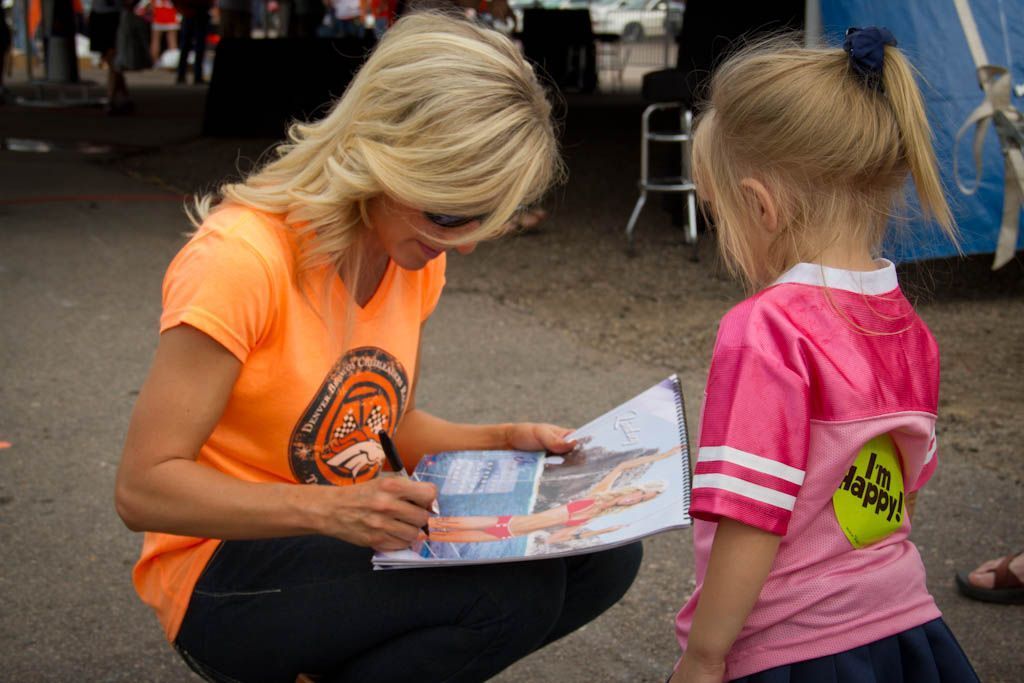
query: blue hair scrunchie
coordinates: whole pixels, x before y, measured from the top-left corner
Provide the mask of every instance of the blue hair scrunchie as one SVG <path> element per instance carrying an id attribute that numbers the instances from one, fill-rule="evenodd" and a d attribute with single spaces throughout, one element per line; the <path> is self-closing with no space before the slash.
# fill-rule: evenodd
<path id="1" fill-rule="evenodd" d="M 883 90 L 882 83 L 882 71 L 884 63 L 884 49 L 886 45 L 897 46 L 897 42 L 894 36 L 887 28 L 870 26 L 865 28 L 852 27 L 847 29 L 843 47 L 849 56 L 851 67 L 864 81 L 867 85 L 881 92 Z"/>

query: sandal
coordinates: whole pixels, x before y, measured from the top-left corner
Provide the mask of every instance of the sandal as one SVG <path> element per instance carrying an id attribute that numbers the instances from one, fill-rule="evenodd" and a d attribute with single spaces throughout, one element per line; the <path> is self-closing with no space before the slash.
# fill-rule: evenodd
<path id="1" fill-rule="evenodd" d="M 969 576 L 959 572 L 956 575 L 956 584 L 960 593 L 969 598 L 986 602 L 1004 604 L 1024 604 L 1024 582 L 1008 568 L 1010 563 L 1024 552 L 1013 554 L 1002 557 L 994 568 L 985 571 L 993 574 L 993 584 L 991 588 L 978 586 L 970 582 Z"/>
<path id="2" fill-rule="evenodd" d="M 548 215 L 547 211 L 538 207 L 534 207 L 522 211 L 513 221 L 515 228 L 523 232 L 534 230 Z"/>

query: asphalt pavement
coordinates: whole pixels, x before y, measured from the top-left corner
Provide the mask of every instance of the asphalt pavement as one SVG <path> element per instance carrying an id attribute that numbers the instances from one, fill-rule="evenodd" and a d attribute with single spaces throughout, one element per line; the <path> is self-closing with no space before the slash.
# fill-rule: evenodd
<path id="1" fill-rule="evenodd" d="M 142 538 L 124 528 L 114 511 L 112 486 L 130 411 L 156 345 L 162 273 L 188 230 L 180 192 L 138 175 L 127 175 L 115 161 L 129 155 L 145 155 L 198 139 L 203 90 L 166 85 L 156 76 L 133 83 L 139 107 L 137 116 L 111 119 L 97 109 L 40 109 L 11 105 L 0 107 L 0 354 L 0 443 L 0 508 L 0 681 L 197 681 L 167 645 L 151 612 L 135 597 L 129 578 Z M 612 351 L 582 346 L 558 330 L 469 287 L 454 286 L 427 327 L 418 404 L 449 418 L 470 421 L 541 419 L 574 425 L 595 416 L 673 372 L 671 367 L 626 360 Z M 646 559 L 638 581 L 620 604 L 583 630 L 512 667 L 496 679 L 508 683 L 540 681 L 663 681 L 677 656 L 671 620 L 693 586 L 690 532 L 672 532 L 645 542 Z M 985 681 L 1020 681 L 1022 609 L 969 604 L 942 587 L 935 595 Z M 991 522 L 960 505 L 932 503 L 935 514 L 919 533 L 929 570 L 944 577 L 934 585 L 948 587 L 950 572 L 941 552 Z M 927 495 L 943 501 L 963 473 L 954 467 Z M 992 473 L 971 472 L 976 490 L 1001 486 Z M 699 376 L 684 377 L 691 402 L 699 399 Z"/>

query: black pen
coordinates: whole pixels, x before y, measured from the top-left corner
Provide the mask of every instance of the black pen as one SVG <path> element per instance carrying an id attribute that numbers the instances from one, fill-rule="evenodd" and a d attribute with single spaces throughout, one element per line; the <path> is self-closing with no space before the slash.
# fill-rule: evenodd
<path id="1" fill-rule="evenodd" d="M 386 431 L 381 430 L 378 433 L 379 440 L 386 457 L 391 467 L 397 475 L 402 476 L 408 479 L 410 478 L 400 457 L 392 441 Z M 440 514 L 439 508 L 436 499 L 431 504 L 431 511 L 435 514 Z"/>

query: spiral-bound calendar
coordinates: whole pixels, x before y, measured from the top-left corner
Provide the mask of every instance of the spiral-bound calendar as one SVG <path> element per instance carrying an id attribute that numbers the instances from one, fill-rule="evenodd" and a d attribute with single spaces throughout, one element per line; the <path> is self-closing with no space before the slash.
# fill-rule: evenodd
<path id="1" fill-rule="evenodd" d="M 376 554 L 372 562 L 379 569 L 517 561 L 587 553 L 622 545 L 664 531 L 689 526 L 690 470 L 684 403 L 678 379 L 675 374 L 576 430 L 568 438 L 577 442 L 576 449 L 562 455 L 515 451 L 464 451 L 440 453 L 422 458 L 411 478 L 437 485 L 439 512 L 429 520 L 427 537 L 409 550 Z"/>

